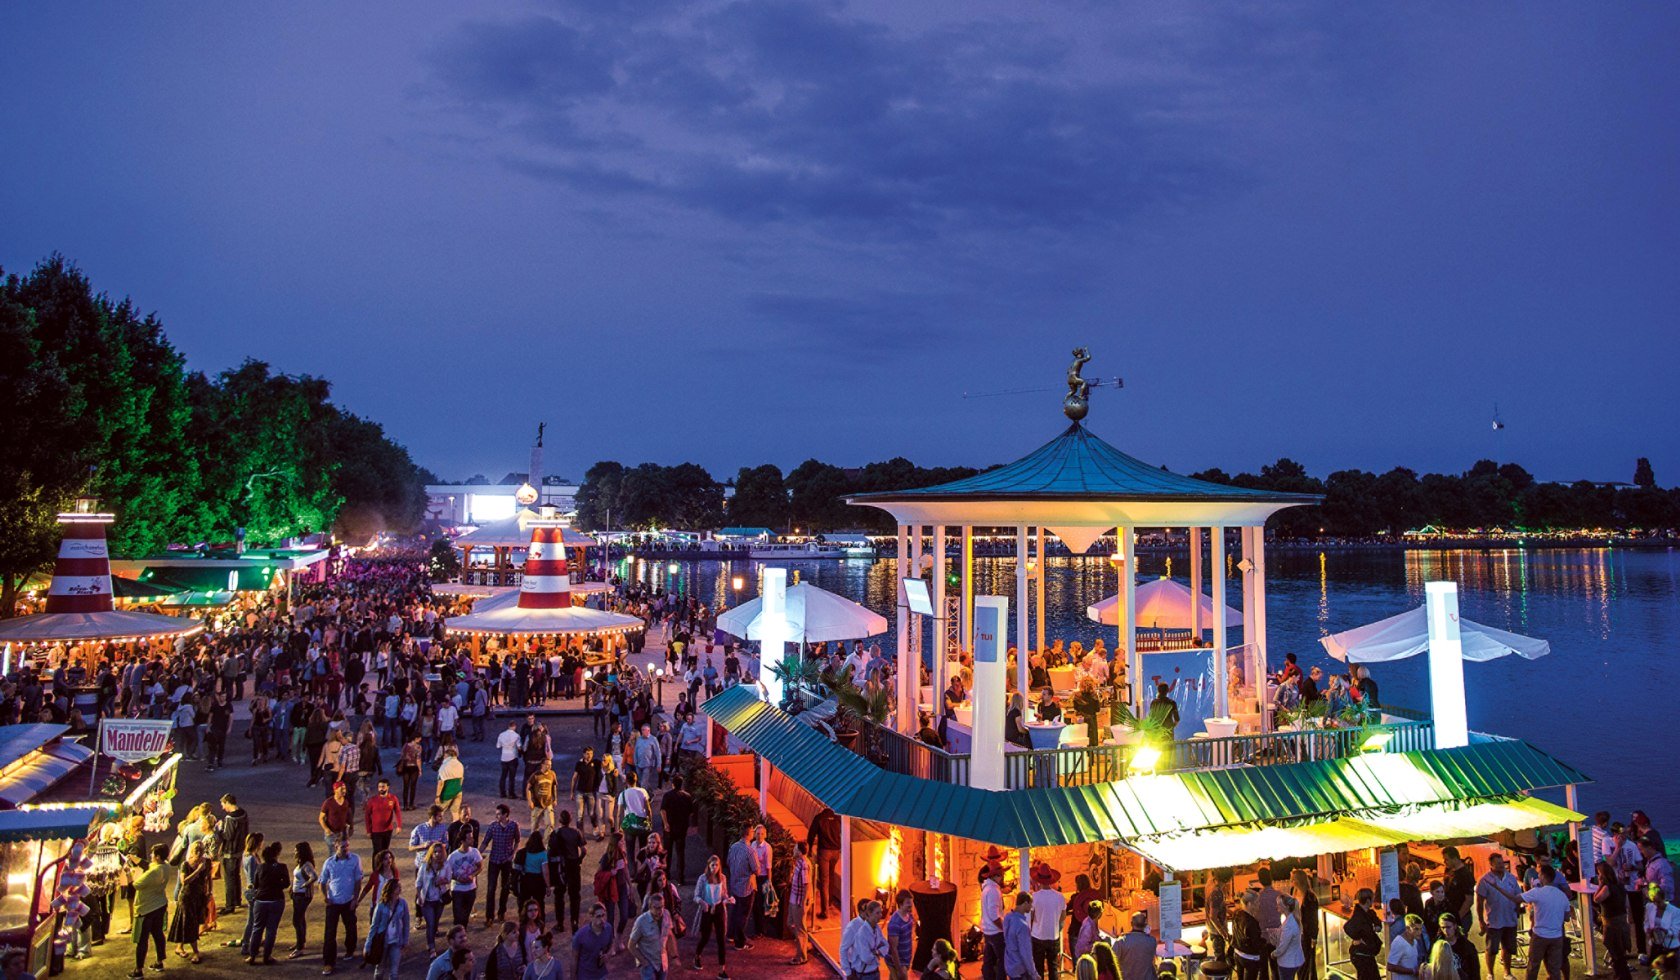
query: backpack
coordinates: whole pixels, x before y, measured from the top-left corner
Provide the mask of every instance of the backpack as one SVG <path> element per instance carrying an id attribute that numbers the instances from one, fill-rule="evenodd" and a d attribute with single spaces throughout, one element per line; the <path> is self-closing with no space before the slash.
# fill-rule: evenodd
<path id="1" fill-rule="evenodd" d="M 594 894 L 597 900 L 610 905 L 617 900 L 616 888 L 617 886 L 616 875 L 612 869 L 601 869 L 596 872 L 592 885 Z"/>

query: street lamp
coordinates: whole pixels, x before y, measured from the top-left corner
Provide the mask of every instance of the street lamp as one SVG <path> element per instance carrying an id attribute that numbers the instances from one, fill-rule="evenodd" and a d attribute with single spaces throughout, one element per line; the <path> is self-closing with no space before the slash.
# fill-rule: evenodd
<path id="1" fill-rule="evenodd" d="M 738 593 L 744 586 L 744 577 L 739 574 L 734 574 L 731 579 L 731 590 Z"/>
<path id="2" fill-rule="evenodd" d="M 654 671 L 656 679 L 656 704 L 663 709 L 663 699 L 662 688 L 665 671 L 664 667 L 656 667 Z"/>

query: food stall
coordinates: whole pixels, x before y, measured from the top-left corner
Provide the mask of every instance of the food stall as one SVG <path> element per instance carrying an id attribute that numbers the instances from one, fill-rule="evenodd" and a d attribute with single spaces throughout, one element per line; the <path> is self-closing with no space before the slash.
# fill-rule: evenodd
<path id="1" fill-rule="evenodd" d="M 72 856 L 80 857 L 78 845 L 104 810 L 98 803 L 69 804 L 0 811 L 0 944 L 28 950 L 27 971 L 44 977 L 55 964 L 54 943 L 62 926 L 79 926 L 79 914 L 85 906 L 79 895 L 62 893 L 81 889 L 81 880 L 65 878 L 66 864 Z M 70 873 L 81 874 L 79 867 Z"/>

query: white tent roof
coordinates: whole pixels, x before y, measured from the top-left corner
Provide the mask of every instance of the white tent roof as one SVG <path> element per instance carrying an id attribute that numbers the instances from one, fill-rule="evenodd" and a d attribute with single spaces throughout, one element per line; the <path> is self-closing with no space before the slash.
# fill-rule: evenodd
<path id="1" fill-rule="evenodd" d="M 486 522 L 478 527 L 455 538 L 453 543 L 456 548 L 471 546 L 475 548 L 502 547 L 524 548 L 529 545 L 531 538 L 530 523 L 544 519 L 536 511 L 523 509 L 513 517 Z M 565 527 L 562 531 L 564 547 L 571 548 L 594 546 L 597 542 L 593 537 Z"/>
<path id="2" fill-rule="evenodd" d="M 1428 627 L 1424 605 L 1394 616 L 1320 639 L 1329 655 L 1341 660 L 1364 663 L 1394 661 L 1426 652 L 1428 645 Z M 1463 618 L 1459 619 L 1464 661 L 1483 662 L 1514 654 L 1530 660 L 1549 654 L 1549 642 L 1481 625 Z"/>
<path id="3" fill-rule="evenodd" d="M 787 588 L 786 608 L 789 640 L 814 643 L 861 638 L 886 632 L 887 619 L 857 603 L 808 583 L 800 583 Z M 752 640 L 761 640 L 760 619 L 763 598 L 754 598 L 717 616 L 717 627 L 733 635 Z"/>
<path id="4" fill-rule="evenodd" d="M 192 634 L 203 629 L 203 625 L 194 619 L 130 611 L 102 611 L 86 613 L 43 613 L 0 621 L 0 642 L 27 643 L 91 640 L 140 640 Z"/>
<path id="5" fill-rule="evenodd" d="M 1159 578 L 1138 585 L 1136 589 L 1136 620 L 1138 628 L 1185 630 L 1192 629 L 1191 613 L 1194 595 L 1188 587 L 1172 579 Z M 1115 594 L 1089 606 L 1086 611 L 1089 619 L 1108 625 L 1119 625 L 1121 610 L 1121 597 Z M 1211 597 L 1205 594 L 1201 598 L 1201 624 L 1205 630 L 1214 626 L 1214 607 Z M 1226 607 L 1227 627 L 1242 626 L 1242 617 L 1239 611 Z"/>
<path id="6" fill-rule="evenodd" d="M 454 632 L 533 635 L 606 635 L 628 632 L 646 625 L 638 617 L 575 606 L 556 608 L 524 608 L 516 605 L 518 593 L 510 593 L 516 598 L 492 609 L 476 611 L 468 615 L 445 619 L 445 629 Z"/>

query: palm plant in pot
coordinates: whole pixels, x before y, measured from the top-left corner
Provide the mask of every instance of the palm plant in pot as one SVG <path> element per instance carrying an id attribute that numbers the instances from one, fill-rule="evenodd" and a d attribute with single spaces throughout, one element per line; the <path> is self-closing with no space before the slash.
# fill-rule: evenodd
<path id="1" fill-rule="evenodd" d="M 851 730 L 854 740 L 860 732 L 864 742 L 864 754 L 873 761 L 881 762 L 883 754 L 879 744 L 879 734 L 889 719 L 894 703 L 893 692 L 883 687 L 858 687 L 853 681 L 849 667 L 840 674 L 835 685 L 836 702 L 843 724 Z"/>
<path id="2" fill-rule="evenodd" d="M 823 666 L 821 660 L 802 651 L 785 655 L 781 661 L 770 665 L 770 671 L 782 684 L 782 707 L 790 714 L 797 714 L 807 706 L 805 693 L 814 691 L 820 682 Z"/>

